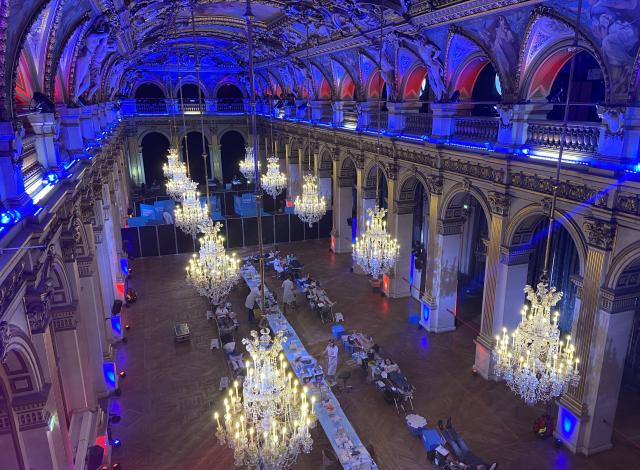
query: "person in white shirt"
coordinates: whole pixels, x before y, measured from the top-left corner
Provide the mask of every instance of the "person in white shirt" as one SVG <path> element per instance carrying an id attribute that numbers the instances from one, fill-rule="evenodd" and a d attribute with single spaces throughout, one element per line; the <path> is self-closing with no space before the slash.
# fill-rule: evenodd
<path id="1" fill-rule="evenodd" d="M 338 361 L 338 356 L 339 350 L 332 339 L 327 346 L 325 350 L 327 357 L 327 376 L 332 380 L 334 380 L 336 374 Z"/>
<path id="2" fill-rule="evenodd" d="M 245 306 L 247 310 L 249 323 L 255 321 L 253 310 L 261 294 L 259 289 L 257 287 L 253 287 L 250 292 L 246 298 L 245 302 Z"/>
<path id="3" fill-rule="evenodd" d="M 291 306 L 295 301 L 295 295 L 293 291 L 294 287 L 293 281 L 288 277 L 282 282 L 283 293 L 284 313 L 287 314 L 287 306 Z"/>

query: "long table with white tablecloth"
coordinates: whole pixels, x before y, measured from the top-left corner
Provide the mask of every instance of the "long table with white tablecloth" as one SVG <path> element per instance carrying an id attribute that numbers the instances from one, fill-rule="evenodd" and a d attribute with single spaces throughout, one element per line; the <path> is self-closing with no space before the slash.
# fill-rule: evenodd
<path id="1" fill-rule="evenodd" d="M 342 466 L 348 470 L 368 470 L 377 469 L 376 465 L 341 408 L 339 402 L 321 374 L 321 368 L 313 357 L 309 355 L 294 329 L 273 301 L 273 297 L 265 285 L 265 296 L 271 300 L 272 307 L 267 317 L 271 330 L 275 332 L 284 331 L 287 338 L 286 342 L 283 346 L 284 352 L 295 373 L 301 381 L 316 379 L 309 382 L 310 391 L 317 396 L 316 406 L 314 411 Z M 249 288 L 260 287 L 260 277 L 253 265 L 245 264 L 240 271 Z"/>

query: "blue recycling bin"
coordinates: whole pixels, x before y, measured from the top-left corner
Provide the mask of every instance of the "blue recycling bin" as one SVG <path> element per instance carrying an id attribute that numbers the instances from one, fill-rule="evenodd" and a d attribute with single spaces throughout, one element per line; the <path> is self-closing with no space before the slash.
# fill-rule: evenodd
<path id="1" fill-rule="evenodd" d="M 439 445 L 443 444 L 442 439 L 439 433 L 436 429 L 430 428 L 426 428 L 422 430 L 422 438 L 423 444 L 427 451 L 432 451 L 436 449 Z"/>
<path id="2" fill-rule="evenodd" d="M 333 337 L 339 340 L 344 333 L 345 331 L 345 327 L 340 324 L 334 324 L 331 329 Z"/>

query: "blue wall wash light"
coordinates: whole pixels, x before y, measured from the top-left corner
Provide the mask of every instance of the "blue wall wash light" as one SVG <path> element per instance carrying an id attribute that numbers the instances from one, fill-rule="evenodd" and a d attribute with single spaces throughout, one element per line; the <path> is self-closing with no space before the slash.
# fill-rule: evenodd
<path id="1" fill-rule="evenodd" d="M 122 331 L 122 323 L 120 315 L 115 315 L 111 317 L 111 325 L 113 333 L 117 335 L 117 336 L 121 335 Z"/>
<path id="2" fill-rule="evenodd" d="M 48 172 L 50 173 L 46 173 L 43 177 L 43 181 L 47 183 L 47 184 L 54 185 L 59 181 L 59 175 L 53 172 Z"/>
<path id="3" fill-rule="evenodd" d="M 4 226 L 16 224 L 22 217 L 19 211 L 15 209 L 11 209 L 0 213 L 0 225 Z"/>
<path id="4" fill-rule="evenodd" d="M 575 429 L 577 421 L 577 418 L 569 411 L 565 407 L 560 407 L 560 430 L 564 438 L 568 440 L 571 439 Z"/>
<path id="5" fill-rule="evenodd" d="M 114 362 L 104 362 L 103 365 L 103 373 L 106 385 L 110 388 L 114 389 L 117 388 L 116 366 Z"/>
<path id="6" fill-rule="evenodd" d="M 422 307 L 422 320 L 423 322 L 427 322 L 429 320 L 430 312 L 429 307 L 425 304 L 423 302 Z"/>
<path id="7" fill-rule="evenodd" d="M 120 265 L 122 273 L 126 276 L 129 274 L 128 258 L 121 258 L 120 261 Z"/>

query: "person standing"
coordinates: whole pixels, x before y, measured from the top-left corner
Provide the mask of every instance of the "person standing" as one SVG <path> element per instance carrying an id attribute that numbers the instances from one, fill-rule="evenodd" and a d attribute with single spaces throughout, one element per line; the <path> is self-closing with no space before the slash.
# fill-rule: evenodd
<path id="1" fill-rule="evenodd" d="M 287 307 L 292 305 L 295 302 L 294 285 L 289 276 L 282 282 L 283 294 L 284 313 L 287 314 Z"/>
<path id="2" fill-rule="evenodd" d="M 339 351 L 333 340 L 330 340 L 325 350 L 327 357 L 327 377 L 334 382 L 337 369 L 338 357 Z"/>
<path id="3" fill-rule="evenodd" d="M 255 306 L 256 302 L 260 296 L 260 290 L 254 286 L 250 291 L 246 298 L 245 302 L 245 306 L 247 310 L 248 318 L 249 322 L 254 322 L 255 319 L 253 310 Z"/>

